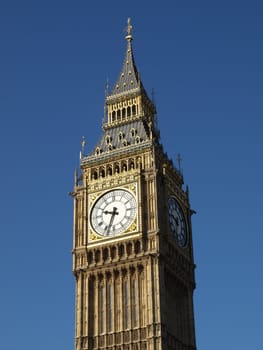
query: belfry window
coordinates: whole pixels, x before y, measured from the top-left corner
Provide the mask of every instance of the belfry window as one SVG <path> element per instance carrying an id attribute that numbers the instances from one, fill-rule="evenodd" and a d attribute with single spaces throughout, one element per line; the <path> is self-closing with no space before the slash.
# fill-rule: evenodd
<path id="1" fill-rule="evenodd" d="M 122 110 L 122 119 L 125 119 L 126 117 L 126 110 L 124 107 Z"/>

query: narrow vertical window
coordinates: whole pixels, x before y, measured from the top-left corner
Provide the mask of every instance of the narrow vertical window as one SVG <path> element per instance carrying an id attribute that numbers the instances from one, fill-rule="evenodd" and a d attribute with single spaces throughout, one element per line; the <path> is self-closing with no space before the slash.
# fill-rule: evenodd
<path id="1" fill-rule="evenodd" d="M 105 286 L 101 285 L 99 287 L 99 332 L 102 333 L 104 332 L 104 318 L 105 314 L 104 305 L 104 287 Z"/>
<path id="2" fill-rule="evenodd" d="M 138 306 L 137 302 L 138 298 L 137 287 L 137 283 L 136 279 L 133 279 L 132 282 L 132 321 L 133 327 L 136 327 L 138 324 Z"/>
<path id="3" fill-rule="evenodd" d="M 126 280 L 124 280 L 123 285 L 123 315 L 124 329 L 127 329 L 128 327 L 128 281 Z"/>
<path id="4" fill-rule="evenodd" d="M 117 276 L 117 278 L 115 282 L 115 287 L 114 300 L 116 313 L 115 314 L 116 326 L 116 330 L 121 330 L 121 304 L 122 304 L 118 297 L 118 295 L 121 295 L 121 289 L 120 280 Z"/>
<path id="5" fill-rule="evenodd" d="M 139 280 L 140 286 L 140 295 L 139 297 L 140 301 L 139 306 L 140 304 L 140 312 L 141 322 L 141 326 L 145 326 L 146 322 L 146 310 L 145 293 L 146 295 L 145 290 L 144 277 L 144 273 L 141 273 L 140 276 Z"/>
<path id="6" fill-rule="evenodd" d="M 125 119 L 126 117 L 126 110 L 124 107 L 122 110 L 122 119 Z"/>
<path id="7" fill-rule="evenodd" d="M 94 280 L 91 278 L 90 277 L 88 286 L 89 290 L 88 296 L 89 314 L 89 319 L 88 328 L 89 334 L 94 334 L 95 322 L 95 304 L 94 285 Z"/>
<path id="8" fill-rule="evenodd" d="M 110 282 L 107 287 L 107 317 L 108 331 L 111 332 L 113 331 L 112 327 L 113 319 L 112 321 L 113 315 L 113 306 L 112 289 L 112 285 Z"/>

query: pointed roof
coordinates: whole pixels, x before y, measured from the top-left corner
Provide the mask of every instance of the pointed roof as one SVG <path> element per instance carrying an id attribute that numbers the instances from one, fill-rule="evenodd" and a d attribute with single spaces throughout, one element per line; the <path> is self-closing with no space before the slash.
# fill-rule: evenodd
<path id="1" fill-rule="evenodd" d="M 127 41 L 127 46 L 126 53 L 123 65 L 118 79 L 112 91 L 110 95 L 109 93 L 108 99 L 111 99 L 115 97 L 119 97 L 121 95 L 127 95 L 138 91 L 145 92 L 142 84 L 140 80 L 140 76 L 136 67 L 136 66 L 133 54 L 132 43 L 133 38 L 132 35 L 132 27 L 130 22 L 130 18 L 128 18 L 127 33 L 125 38 Z"/>
<path id="2" fill-rule="evenodd" d="M 123 153 L 127 154 L 127 152 L 131 153 L 136 152 L 152 145 L 153 139 L 158 141 L 159 137 L 159 131 L 155 119 L 155 105 L 149 98 L 142 84 L 134 59 L 132 47 L 132 26 L 128 18 L 127 33 L 125 38 L 127 41 L 127 45 L 125 59 L 120 74 L 114 87 L 111 93 L 106 96 L 106 105 L 113 105 L 113 110 L 116 111 L 115 104 L 138 96 L 142 96 L 138 103 L 139 108 L 135 114 L 131 113 L 130 115 L 126 114 L 119 119 L 112 120 L 110 116 L 111 110 L 108 109 L 108 121 L 106 120 L 107 106 L 105 109 L 104 123 L 102 127 L 103 133 L 96 146 L 91 153 L 81 160 L 82 164 L 94 163 L 98 162 L 98 159 L 104 160 L 118 155 Z M 127 105 L 121 105 L 124 110 Z"/>

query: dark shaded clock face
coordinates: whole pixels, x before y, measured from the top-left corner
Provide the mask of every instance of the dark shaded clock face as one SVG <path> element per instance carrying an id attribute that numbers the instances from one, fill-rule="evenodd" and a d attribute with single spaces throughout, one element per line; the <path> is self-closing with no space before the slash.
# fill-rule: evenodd
<path id="1" fill-rule="evenodd" d="M 114 236 L 122 233 L 127 230 L 134 220 L 137 214 L 137 205 L 136 200 L 132 193 L 126 190 L 121 189 L 117 189 L 108 192 L 104 194 L 97 200 L 92 208 L 90 218 L 92 227 L 97 233 L 103 236 Z"/>
<path id="2" fill-rule="evenodd" d="M 170 197 L 168 201 L 168 208 L 169 222 L 171 230 L 180 247 L 185 247 L 187 242 L 187 234 L 185 218 L 181 208 L 177 201 L 172 197 Z"/>

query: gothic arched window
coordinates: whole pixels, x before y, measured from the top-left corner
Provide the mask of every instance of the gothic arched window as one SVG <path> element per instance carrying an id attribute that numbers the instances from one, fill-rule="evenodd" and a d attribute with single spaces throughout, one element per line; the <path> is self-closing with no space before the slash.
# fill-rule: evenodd
<path id="1" fill-rule="evenodd" d="M 129 315 L 128 304 L 129 300 L 128 285 L 128 281 L 129 280 L 125 279 L 123 281 L 123 325 L 124 329 L 127 329 L 129 325 Z"/>
<path id="2" fill-rule="evenodd" d="M 98 300 L 99 308 L 98 306 L 99 314 L 99 333 L 104 333 L 104 326 L 105 312 L 105 308 L 104 304 L 105 300 L 105 291 L 104 284 L 102 283 L 99 284 L 98 296 Z"/>
<path id="3" fill-rule="evenodd" d="M 107 330 L 108 332 L 112 332 L 113 330 L 113 291 L 112 282 L 110 281 L 108 281 L 107 288 L 107 308 L 106 306 L 107 312 Z"/>
<path id="4" fill-rule="evenodd" d="M 132 327 L 136 327 L 138 324 L 138 286 L 136 278 L 136 276 L 134 276 L 131 281 L 131 302 L 132 320 Z"/>

